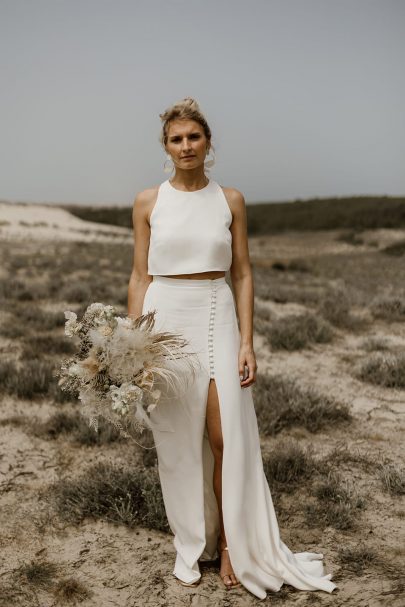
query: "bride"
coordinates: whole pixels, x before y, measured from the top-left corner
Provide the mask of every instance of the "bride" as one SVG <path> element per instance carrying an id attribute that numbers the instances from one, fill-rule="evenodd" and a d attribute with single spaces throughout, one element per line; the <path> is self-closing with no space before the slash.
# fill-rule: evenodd
<path id="1" fill-rule="evenodd" d="M 322 553 L 310 552 L 294 553 L 282 542 L 270 492 L 263 468 L 258 428 L 251 388 L 256 379 L 257 365 L 253 345 L 253 280 L 249 257 L 245 200 L 237 189 L 222 186 L 205 174 L 214 161 L 205 159 L 212 149 L 210 128 L 195 99 L 187 98 L 167 109 L 161 116 L 162 122 L 161 142 L 173 166 L 174 175 L 160 184 L 138 193 L 133 207 L 134 243 L 134 261 L 128 289 L 128 314 L 134 318 L 156 308 L 156 329 L 181 332 L 199 357 L 200 370 L 186 394 L 174 398 L 167 395 L 166 401 L 151 413 L 163 499 L 176 553 L 173 575 L 182 585 L 195 586 L 201 582 L 200 562 L 220 557 L 220 575 L 227 590 L 241 584 L 258 598 L 266 599 L 266 590 L 277 592 L 285 582 L 300 590 L 321 590 L 331 593 L 336 587 L 329 574 L 323 574 Z M 233 289 L 228 284 L 225 277 L 229 270 Z"/>

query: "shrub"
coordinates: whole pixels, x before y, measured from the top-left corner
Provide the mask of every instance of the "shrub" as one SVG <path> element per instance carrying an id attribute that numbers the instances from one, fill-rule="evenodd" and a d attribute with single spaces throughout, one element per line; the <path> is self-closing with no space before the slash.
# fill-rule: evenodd
<path id="1" fill-rule="evenodd" d="M 62 289 L 60 293 L 60 299 L 70 302 L 81 303 L 88 302 L 89 304 L 92 297 L 92 292 L 89 285 L 87 283 L 81 282 L 76 280 L 70 283 L 67 283 Z"/>
<path id="2" fill-rule="evenodd" d="M 370 308 L 372 313 L 375 318 L 379 318 L 388 321 L 401 321 L 405 320 L 405 298 L 401 297 L 381 296 L 377 296 L 371 303 Z"/>
<path id="3" fill-rule="evenodd" d="M 26 304 L 24 305 L 20 304 L 16 306 L 13 306 L 10 311 L 14 314 L 17 323 L 25 325 L 29 328 L 33 328 L 39 330 L 50 330 L 64 325 L 66 320 L 62 310 L 56 312 L 52 311 L 47 311 L 32 304 Z"/>
<path id="4" fill-rule="evenodd" d="M 344 530 L 356 528 L 356 518 L 359 510 L 365 508 L 365 502 L 363 498 L 358 495 L 354 489 L 349 487 L 348 482 L 344 483 L 339 474 L 335 470 L 330 470 L 326 476 L 314 486 L 312 493 L 318 500 L 318 504 L 308 504 L 305 509 L 306 519 L 308 524 L 317 526 L 321 521 L 326 525 L 330 525 L 337 529 Z"/>
<path id="5" fill-rule="evenodd" d="M 352 547 L 342 547 L 338 549 L 338 557 L 340 562 L 344 567 L 346 569 L 353 572 L 357 575 L 362 575 L 366 567 L 379 561 L 377 554 L 375 550 L 361 543 L 360 544 Z"/>
<path id="6" fill-rule="evenodd" d="M 92 466 L 79 477 L 70 480 L 62 479 L 50 486 L 45 496 L 51 503 L 60 517 L 72 523 L 78 524 L 86 518 L 100 519 L 115 523 L 133 527 L 139 524 L 148 528 L 164 531 L 170 531 L 165 512 L 158 474 L 156 468 L 148 468 L 143 470 L 131 468 L 126 469 L 121 466 L 105 462 L 101 462 Z"/>
<path id="7" fill-rule="evenodd" d="M 305 348 L 312 343 L 326 343 L 331 341 L 333 337 L 333 331 L 329 323 L 311 313 L 290 315 L 273 322 L 268 330 L 267 338 L 272 348 L 277 349 L 283 349 L 291 351 Z"/>
<path id="8" fill-rule="evenodd" d="M 351 230 L 351 231 L 342 232 L 337 236 L 336 241 L 344 242 L 349 244 L 356 245 L 360 245 L 364 244 L 364 241 L 355 230 Z"/>
<path id="9" fill-rule="evenodd" d="M 346 292 L 341 290 L 337 290 L 335 291 L 330 291 L 324 295 L 318 308 L 318 312 L 329 322 L 333 325 L 339 328 L 345 328 L 353 330 L 364 326 L 368 322 L 351 314 L 351 307 L 350 300 Z"/>
<path id="10" fill-rule="evenodd" d="M 303 450 L 301 446 L 292 439 L 290 439 L 286 442 L 284 441 L 273 448 L 272 452 L 264 460 L 264 470 L 267 478 L 270 484 L 277 483 L 279 489 L 290 492 L 299 484 L 311 477 L 317 466 L 313 456 L 312 449 Z"/>
<path id="11" fill-rule="evenodd" d="M 17 396 L 23 398 L 31 399 L 35 396 L 47 394 L 51 385 L 54 381 L 53 374 L 55 367 L 55 363 L 47 360 L 26 360 L 23 365 L 19 367 L 14 363 L 10 361 L 4 361 L 0 362 L 0 387 L 6 392 Z"/>
<path id="12" fill-rule="evenodd" d="M 389 342 L 386 337 L 371 336 L 365 339 L 364 339 L 360 347 L 365 350 L 370 352 L 375 351 L 388 351 L 390 348 Z"/>
<path id="13" fill-rule="evenodd" d="M 14 319 L 14 322 L 7 322 L 7 324 L 3 324 L 0 328 L 0 335 L 6 338 L 15 339 L 26 335 L 27 331 L 24 327 L 17 323 L 16 319 Z"/>
<path id="14" fill-rule="evenodd" d="M 356 373 L 356 376 L 363 381 L 389 388 L 405 388 L 405 353 L 403 352 L 396 354 L 391 353 L 373 352 L 367 359 L 363 361 L 359 369 Z"/>
<path id="15" fill-rule="evenodd" d="M 38 335 L 26 337 L 23 343 L 23 349 L 20 358 L 36 358 L 46 354 L 52 355 L 59 354 L 73 354 L 75 351 L 75 346 L 73 342 L 63 337 L 58 337 L 48 334 L 44 334 L 42 335 Z"/>
<path id="16" fill-rule="evenodd" d="M 18 568 L 15 572 L 22 580 L 41 588 L 49 589 L 53 583 L 53 579 L 58 572 L 58 568 L 56 564 L 45 560 L 34 560 L 29 563 L 25 563 Z"/>
<path id="17" fill-rule="evenodd" d="M 26 283 L 16 278 L 7 278 L 0 280 L 0 297 L 6 299 L 25 301 L 33 301 L 33 295 L 30 289 L 26 284 Z"/>
<path id="18" fill-rule="evenodd" d="M 274 435 L 286 428 L 294 426 L 301 426 L 312 432 L 316 432 L 326 427 L 351 420 L 351 415 L 347 404 L 337 402 L 328 396 L 321 395 L 314 389 L 303 390 L 299 388 L 294 380 L 280 376 L 273 376 L 258 374 L 256 382 L 253 386 L 255 408 L 261 433 L 268 435 Z"/>
<path id="19" fill-rule="evenodd" d="M 53 593 L 60 603 L 62 601 L 65 605 L 65 601 L 73 603 L 72 602 L 76 603 L 76 600 L 80 602 L 90 597 L 92 592 L 85 586 L 74 578 L 70 577 L 61 580 L 56 584 L 54 588 Z"/>
<path id="20" fill-rule="evenodd" d="M 405 495 L 405 469 L 400 469 L 393 465 L 388 463 L 384 463 L 378 465 L 378 471 L 379 477 L 382 482 L 385 489 L 387 491 L 392 495 Z"/>
<path id="21" fill-rule="evenodd" d="M 405 240 L 402 240 L 387 246 L 380 251 L 384 253 L 393 256 L 401 256 L 405 254 Z"/>
<path id="22" fill-rule="evenodd" d="M 36 424 L 33 430 L 36 436 L 52 439 L 56 439 L 60 434 L 71 435 L 74 441 L 83 445 L 96 445 L 105 444 L 122 440 L 120 433 L 115 427 L 102 419 L 99 420 L 98 432 L 92 427 L 90 427 L 88 421 L 78 412 L 72 413 L 58 412 L 53 415 L 45 422 Z"/>

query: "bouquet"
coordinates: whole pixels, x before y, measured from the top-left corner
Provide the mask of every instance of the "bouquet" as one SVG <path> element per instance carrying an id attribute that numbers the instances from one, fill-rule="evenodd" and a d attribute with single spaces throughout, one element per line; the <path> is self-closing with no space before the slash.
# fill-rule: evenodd
<path id="1" fill-rule="evenodd" d="M 77 314 L 71 311 L 65 311 L 65 336 L 79 339 L 77 356 L 63 360 L 57 375 L 60 389 L 70 392 L 77 392 L 82 405 L 82 414 L 89 420 L 89 425 L 97 431 L 99 416 L 114 425 L 124 437 L 141 434 L 146 427 L 151 428 L 150 412 L 160 403 L 162 391 L 157 385 L 163 382 L 178 393 L 187 388 L 189 380 L 193 378 L 198 359 L 193 352 L 186 352 L 185 347 L 189 342 L 178 333 L 160 332 L 154 331 L 156 309 L 136 318 L 115 316 L 115 307 L 94 302 L 85 311 L 81 320 L 77 320 Z"/>

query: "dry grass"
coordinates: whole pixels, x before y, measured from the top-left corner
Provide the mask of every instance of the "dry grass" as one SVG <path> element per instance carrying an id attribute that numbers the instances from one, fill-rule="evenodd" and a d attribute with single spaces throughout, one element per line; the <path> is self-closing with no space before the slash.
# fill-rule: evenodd
<path id="1" fill-rule="evenodd" d="M 134 468 L 126 468 L 106 462 L 101 462 L 90 467 L 80 476 L 70 479 L 63 478 L 51 485 L 45 493 L 44 497 L 62 519 L 77 524 L 87 518 L 100 519 L 130 527 L 141 525 L 151 529 L 169 531 L 157 469 L 149 468 L 142 470 Z"/>
<path id="2" fill-rule="evenodd" d="M 378 351 L 390 351 L 390 341 L 385 337 L 370 336 L 364 339 L 361 344 L 361 348 L 369 352 Z"/>
<path id="3" fill-rule="evenodd" d="M 58 568 L 56 564 L 45 560 L 34 560 L 21 566 L 15 571 L 15 575 L 21 579 L 21 580 L 40 588 L 48 589 L 52 587 L 54 579 L 58 572 Z"/>
<path id="4" fill-rule="evenodd" d="M 318 307 L 318 311 L 323 317 L 327 321 L 338 328 L 352 331 L 363 330 L 370 324 L 366 319 L 354 315 L 351 310 L 351 300 L 348 294 L 345 290 L 329 290 L 323 297 Z"/>
<path id="5" fill-rule="evenodd" d="M 355 486 L 334 470 L 330 470 L 327 475 L 314 486 L 312 495 L 318 499 L 317 504 L 307 504 L 305 507 L 306 521 L 310 526 L 329 525 L 340 530 L 351 530 L 356 528 L 359 511 L 365 508 L 365 499 L 356 492 Z"/>
<path id="6" fill-rule="evenodd" d="M 360 236 L 358 231 L 354 230 L 348 230 L 350 231 L 345 231 L 340 233 L 337 237 L 336 240 L 339 242 L 345 242 L 352 245 L 363 245 L 364 241 L 362 237 Z"/>
<path id="7" fill-rule="evenodd" d="M 292 492 L 301 483 L 308 480 L 317 469 L 317 464 L 311 447 L 305 450 L 300 446 L 298 442 L 290 438 L 290 439 L 281 441 L 273 447 L 272 451 L 264 460 L 264 468 L 266 476 L 274 489 L 281 491 Z"/>
<path id="8" fill-rule="evenodd" d="M 401 257 L 405 255 L 405 239 L 387 246 L 383 249 L 382 248 L 382 252 L 388 255 L 397 257 Z"/>
<path id="9" fill-rule="evenodd" d="M 383 319 L 388 322 L 405 321 L 405 297 L 397 296 L 380 295 L 373 299 L 370 305 L 371 312 L 375 318 Z"/>
<path id="10" fill-rule="evenodd" d="M 275 321 L 269 326 L 265 336 L 270 346 L 275 350 L 283 349 L 290 351 L 304 349 L 314 343 L 328 343 L 332 341 L 334 334 L 330 324 L 326 321 L 312 313 L 308 312 L 303 314 L 292 314 Z"/>
<path id="11" fill-rule="evenodd" d="M 364 574 L 364 570 L 369 568 L 369 566 L 379 561 L 379 558 L 375 549 L 373 549 L 362 543 L 352 547 L 347 547 L 345 546 L 338 549 L 338 558 L 341 565 L 347 570 L 354 573 L 355 575 L 360 576 Z"/>
<path id="12" fill-rule="evenodd" d="M 5 393 L 12 394 L 20 398 L 27 399 L 33 399 L 34 397 L 43 396 L 49 393 L 51 385 L 55 383 L 53 373 L 56 368 L 56 363 L 45 359 L 41 360 L 25 360 L 22 364 L 18 364 L 8 361 L 0 361 L 0 392 Z"/>
<path id="13" fill-rule="evenodd" d="M 378 474 L 381 481 L 385 490 L 394 496 L 400 496 L 405 494 L 405 469 L 398 467 L 390 463 L 383 463 L 378 465 Z"/>
<path id="14" fill-rule="evenodd" d="M 99 420 L 97 433 L 92 426 L 90 427 L 88 421 L 79 412 L 69 413 L 61 411 L 56 413 L 51 416 L 44 422 L 32 424 L 28 427 L 28 431 L 41 438 L 55 440 L 61 435 L 72 437 L 72 441 L 81 445 L 102 445 L 124 440 L 116 428 L 102 419 Z"/>
<path id="15" fill-rule="evenodd" d="M 37 335 L 26 336 L 22 343 L 23 348 L 20 354 L 20 359 L 32 359 L 47 356 L 73 354 L 76 349 L 72 341 L 60 336 L 55 336 L 51 334 L 35 334 Z"/>
<path id="16" fill-rule="evenodd" d="M 391 353 L 374 352 L 367 358 L 361 362 L 359 369 L 355 372 L 356 376 L 363 381 L 388 388 L 405 388 L 405 352 L 397 354 Z"/>
<path id="17" fill-rule="evenodd" d="M 346 423 L 352 420 L 348 404 L 338 402 L 327 396 L 319 394 L 315 389 L 302 390 L 294 380 L 280 376 L 258 375 L 253 389 L 255 406 L 260 432 L 265 435 L 274 435 L 285 429 L 295 426 L 301 426 L 312 432 L 316 432 L 322 429 L 335 426 L 339 423 Z"/>
<path id="18" fill-rule="evenodd" d="M 53 593 L 57 600 L 58 604 L 75 603 L 78 601 L 81 602 L 86 599 L 91 597 L 91 592 L 84 584 L 72 577 L 68 577 L 58 581 L 54 588 Z"/>

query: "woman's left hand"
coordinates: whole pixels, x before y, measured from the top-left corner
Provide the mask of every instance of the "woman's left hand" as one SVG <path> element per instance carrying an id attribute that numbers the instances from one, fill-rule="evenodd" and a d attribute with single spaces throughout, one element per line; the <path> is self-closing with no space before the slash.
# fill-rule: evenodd
<path id="1" fill-rule="evenodd" d="M 239 351 L 239 369 L 240 383 L 241 387 L 247 387 L 254 383 L 256 380 L 257 365 L 254 351 L 251 346 L 247 346 L 241 345 Z M 248 374 L 246 377 L 245 370 L 245 365 L 248 369 Z"/>

